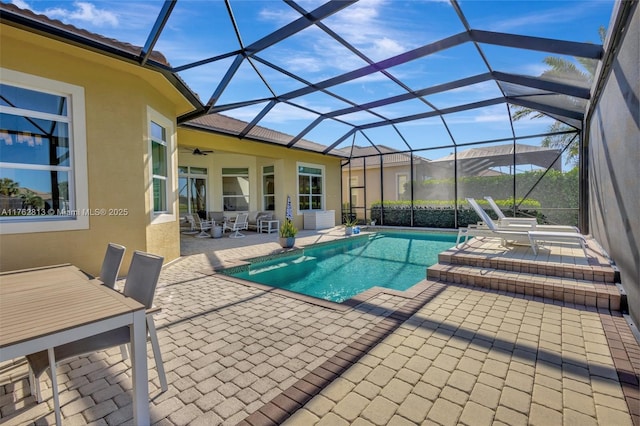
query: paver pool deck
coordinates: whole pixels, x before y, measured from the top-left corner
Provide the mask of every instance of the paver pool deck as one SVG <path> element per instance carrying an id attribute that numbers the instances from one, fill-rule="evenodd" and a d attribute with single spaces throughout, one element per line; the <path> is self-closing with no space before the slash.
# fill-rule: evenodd
<path id="1" fill-rule="evenodd" d="M 312 425 L 521 424 L 563 425 L 640 425 L 640 347 L 624 317 L 615 311 L 481 287 L 424 280 L 406 292 L 371 289 L 345 305 L 323 302 L 263 286 L 250 284 L 214 272 L 218 267 L 237 265 L 243 259 L 281 252 L 276 235 L 248 233 L 246 239 L 200 239 L 183 235 L 183 257 L 163 269 L 154 301 L 163 309 L 155 318 L 170 390 L 162 394 L 149 347 L 150 407 L 153 425 L 273 424 Z M 130 365 L 117 348 L 60 362 L 59 385 L 64 424 L 132 424 Z M 48 379 L 42 379 L 44 401 L 38 405 L 30 394 L 25 361 L 19 359 L 0 365 L 0 424 L 54 424 L 53 406 Z M 568 262 L 585 262 L 582 251 L 550 246 L 537 257 L 524 247 L 520 256 L 545 261 L 555 254 Z M 341 229 L 299 232 L 298 247 L 343 237 Z M 503 250 L 486 242 L 476 250 Z"/>

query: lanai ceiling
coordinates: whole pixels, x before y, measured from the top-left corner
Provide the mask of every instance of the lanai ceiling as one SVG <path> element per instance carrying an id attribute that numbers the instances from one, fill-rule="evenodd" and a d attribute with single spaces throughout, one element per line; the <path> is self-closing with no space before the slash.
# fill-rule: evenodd
<path id="1" fill-rule="evenodd" d="M 514 142 L 543 137 L 542 128 L 511 121 L 514 106 L 533 109 L 548 117 L 548 123 L 558 120 L 576 130 L 581 128 L 592 85 L 573 70 L 543 75 L 545 57 L 557 57 L 572 63 L 585 74 L 579 62 L 602 59 L 603 51 L 598 35 L 598 26 L 608 26 L 613 2 L 537 1 L 359 1 L 348 0 L 330 1 L 182 1 L 145 2 L 147 13 L 154 15 L 143 40 L 118 40 L 143 46 L 125 58 L 167 74 L 199 105 L 198 110 L 177 119 L 186 126 L 194 119 L 199 127 L 208 121 L 203 115 L 221 114 L 234 120 L 233 134 L 240 138 L 258 139 L 262 128 L 279 132 L 271 142 L 343 156 L 348 147 L 385 145 L 401 152 L 451 146 L 469 146 L 481 141 Z M 157 49 L 167 58 L 166 63 L 150 53 Z M 117 54 L 112 45 L 109 54 Z"/>

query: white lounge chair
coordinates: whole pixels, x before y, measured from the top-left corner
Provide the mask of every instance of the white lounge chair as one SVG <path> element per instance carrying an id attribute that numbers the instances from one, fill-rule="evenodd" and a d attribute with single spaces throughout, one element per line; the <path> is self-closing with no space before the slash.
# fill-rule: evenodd
<path id="1" fill-rule="evenodd" d="M 498 217 L 498 223 L 502 226 L 507 226 L 511 224 L 533 224 L 537 225 L 538 223 L 536 218 L 514 217 L 506 217 L 500 208 L 490 196 L 486 196 L 483 198 L 487 201 Z"/>
<path id="2" fill-rule="evenodd" d="M 239 213 L 236 217 L 234 221 L 230 222 L 225 222 L 223 231 L 228 229 L 228 230 L 235 232 L 228 237 L 232 238 L 241 238 L 246 235 L 240 233 L 239 231 L 248 229 L 248 213 Z"/>
<path id="3" fill-rule="evenodd" d="M 465 246 L 470 237 L 487 237 L 500 238 L 503 245 L 507 245 L 509 241 L 524 244 L 531 245 L 534 254 L 537 254 L 538 241 L 555 242 L 571 242 L 580 244 L 586 257 L 589 257 L 586 249 L 587 243 L 585 236 L 577 232 L 565 229 L 564 231 L 542 230 L 543 226 L 529 227 L 520 225 L 516 225 L 507 227 L 498 227 L 488 215 L 477 203 L 473 198 L 466 198 L 469 203 L 480 217 L 484 223 L 483 225 L 472 225 L 466 228 L 460 228 L 457 236 L 456 247 L 459 249 L 461 238 Z M 569 229 L 574 227 L 564 227 Z"/>
<path id="4" fill-rule="evenodd" d="M 486 196 L 483 198 L 487 201 L 498 217 L 498 226 L 509 226 L 514 225 L 518 226 L 527 225 L 539 230 L 561 231 L 576 232 L 580 232 L 578 228 L 573 226 L 553 225 L 539 225 L 536 218 L 518 217 L 506 217 L 500 208 L 490 196 Z"/>
<path id="5" fill-rule="evenodd" d="M 537 220 L 517 223 L 501 224 L 500 222 L 496 224 L 486 212 L 485 210 L 480 207 L 474 198 L 465 198 L 481 218 L 485 225 L 489 226 L 490 225 L 497 229 L 510 230 L 519 230 L 523 231 L 525 230 L 538 231 L 561 232 L 579 233 L 579 229 L 577 227 L 565 225 L 541 225 L 537 224 Z"/>

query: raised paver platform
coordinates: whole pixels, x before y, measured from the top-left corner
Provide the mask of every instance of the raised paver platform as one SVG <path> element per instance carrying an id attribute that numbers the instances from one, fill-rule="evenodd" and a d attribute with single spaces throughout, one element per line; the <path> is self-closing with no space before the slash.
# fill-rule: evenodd
<path id="1" fill-rule="evenodd" d="M 619 278 L 617 272 L 601 254 L 591 248 L 587 258 L 574 248 L 570 248 L 571 252 L 562 254 L 543 254 L 545 261 L 541 263 L 528 246 L 506 248 L 499 245 L 498 240 L 477 238 L 471 241 L 465 249 L 453 248 L 439 254 L 439 263 L 428 268 L 427 275 L 430 279 L 453 283 L 464 284 L 521 294 L 537 296 L 542 298 L 619 311 L 626 302 L 616 282 Z M 589 246 L 596 246 L 594 241 Z"/>

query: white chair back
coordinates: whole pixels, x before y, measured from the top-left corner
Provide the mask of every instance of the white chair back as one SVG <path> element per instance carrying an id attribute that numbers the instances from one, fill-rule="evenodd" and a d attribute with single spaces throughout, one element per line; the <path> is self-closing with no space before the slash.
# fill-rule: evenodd
<path id="1" fill-rule="evenodd" d="M 499 228 L 495 224 L 491 218 L 478 204 L 474 198 L 466 198 L 466 199 L 481 219 L 487 226 L 490 230 L 496 230 Z"/>
<path id="2" fill-rule="evenodd" d="M 506 217 L 500 208 L 495 202 L 491 196 L 485 196 L 484 198 L 490 205 L 498 217 L 500 219 L 502 219 L 507 218 Z"/>

